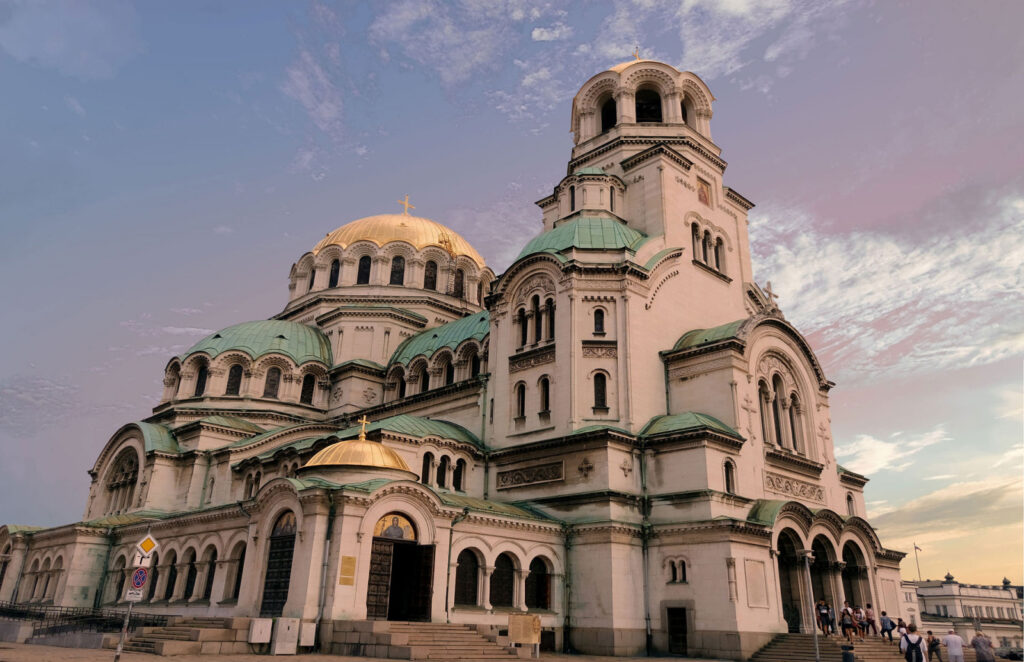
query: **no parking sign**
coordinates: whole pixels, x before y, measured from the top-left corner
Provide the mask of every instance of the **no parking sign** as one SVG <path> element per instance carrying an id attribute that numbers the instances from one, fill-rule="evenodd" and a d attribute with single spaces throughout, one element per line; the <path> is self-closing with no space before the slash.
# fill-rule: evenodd
<path id="1" fill-rule="evenodd" d="M 140 567 L 135 569 L 132 573 L 130 581 L 130 585 L 126 593 L 126 600 L 130 602 L 140 602 L 143 598 L 144 588 L 148 579 L 148 569 L 144 567 Z"/>

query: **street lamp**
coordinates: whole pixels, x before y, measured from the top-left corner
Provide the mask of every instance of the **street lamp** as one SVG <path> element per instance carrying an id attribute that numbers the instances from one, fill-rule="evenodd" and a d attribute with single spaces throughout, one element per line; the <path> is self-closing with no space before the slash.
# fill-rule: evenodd
<path id="1" fill-rule="evenodd" d="M 815 557 L 811 550 L 802 550 L 798 553 L 803 559 L 806 573 L 807 591 L 810 611 L 809 612 L 812 616 L 812 622 L 815 656 L 815 662 L 821 662 L 818 638 L 818 631 L 813 594 L 813 588 L 811 580 L 810 566 Z"/>

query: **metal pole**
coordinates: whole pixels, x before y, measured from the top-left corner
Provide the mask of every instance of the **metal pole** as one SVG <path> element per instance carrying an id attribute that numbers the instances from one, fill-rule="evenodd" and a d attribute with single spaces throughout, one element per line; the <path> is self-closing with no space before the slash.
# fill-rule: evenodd
<path id="1" fill-rule="evenodd" d="M 918 553 L 919 548 L 917 547 L 916 542 L 913 543 L 915 554 L 915 558 L 917 569 L 918 581 L 922 581 Z"/>
<path id="2" fill-rule="evenodd" d="M 114 662 L 119 662 L 128 629 L 132 608 L 135 602 L 129 602 L 129 606 L 124 620 L 120 638 L 115 654 Z"/>
<path id="3" fill-rule="evenodd" d="M 818 637 L 818 627 L 817 627 L 815 606 L 814 602 L 810 568 L 811 558 L 811 554 L 807 552 L 804 556 L 807 584 L 810 607 L 810 614 L 812 614 L 813 640 L 814 640 L 815 662 L 821 662 Z"/>

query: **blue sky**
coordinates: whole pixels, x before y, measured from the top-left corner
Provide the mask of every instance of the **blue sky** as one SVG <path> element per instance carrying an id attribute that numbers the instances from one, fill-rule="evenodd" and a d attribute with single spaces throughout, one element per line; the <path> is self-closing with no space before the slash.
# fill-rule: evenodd
<path id="1" fill-rule="evenodd" d="M 353 219 L 398 209 L 395 200 L 409 193 L 418 213 L 450 225 L 469 239 L 499 273 L 541 224 L 534 202 L 558 183 L 568 159 L 570 98 L 589 76 L 640 52 L 702 75 L 716 96 L 712 133 L 729 165 L 725 182 L 756 202 L 750 225 L 758 281 L 771 280 L 785 314 L 810 337 L 832 380 L 833 431 L 842 463 L 870 474 L 867 496 L 875 524 L 891 547 L 923 546 L 923 574 L 984 582 L 1022 578 L 1022 360 L 1024 349 L 1024 45 L 1017 32 L 1024 15 L 1022 3 L 756 1 L 506 2 L 245 3 L 0 0 L 0 271 L 5 319 L 0 338 L 0 522 L 52 525 L 80 517 L 89 480 L 84 471 L 118 426 L 146 415 L 159 396 L 163 365 L 210 330 L 276 313 L 286 302 L 289 265 L 327 232 Z"/>

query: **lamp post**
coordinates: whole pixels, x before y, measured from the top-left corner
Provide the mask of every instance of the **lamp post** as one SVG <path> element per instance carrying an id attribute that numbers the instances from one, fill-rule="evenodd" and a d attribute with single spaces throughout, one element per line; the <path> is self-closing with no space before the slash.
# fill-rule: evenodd
<path id="1" fill-rule="evenodd" d="M 803 559 L 806 574 L 807 590 L 810 611 L 808 613 L 812 615 L 812 623 L 815 657 L 815 662 L 821 662 L 818 638 L 818 627 L 817 627 L 812 583 L 811 578 L 810 566 L 814 559 L 813 551 L 809 550 L 801 550 L 800 555 Z"/>

